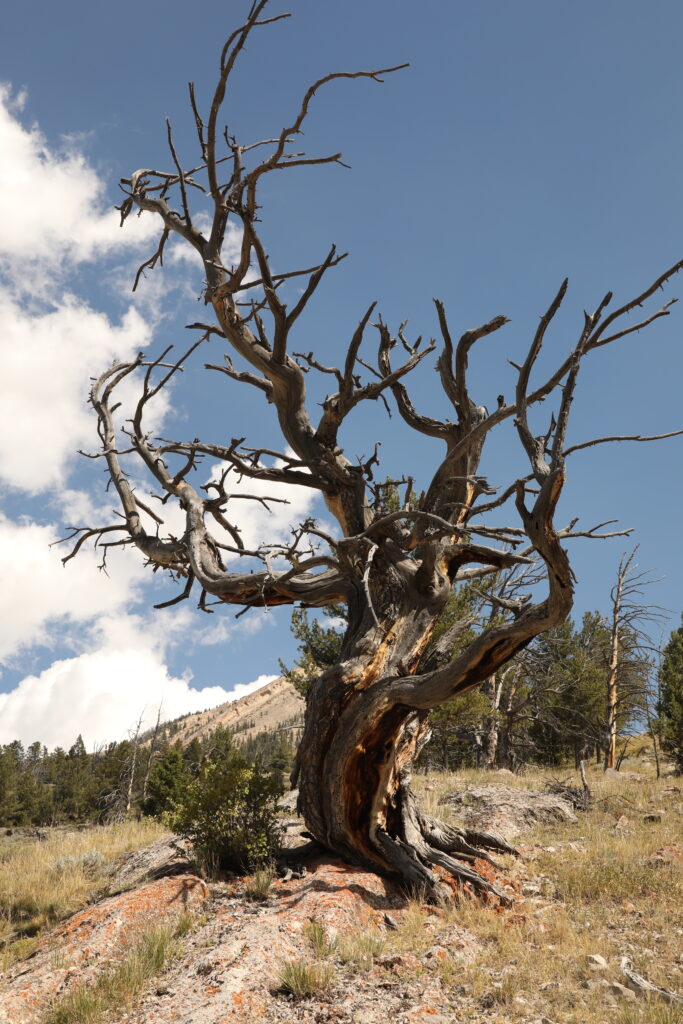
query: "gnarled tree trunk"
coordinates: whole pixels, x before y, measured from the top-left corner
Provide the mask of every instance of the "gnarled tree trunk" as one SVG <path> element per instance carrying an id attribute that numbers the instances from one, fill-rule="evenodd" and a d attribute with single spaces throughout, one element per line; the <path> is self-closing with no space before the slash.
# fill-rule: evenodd
<path id="1" fill-rule="evenodd" d="M 340 663 L 313 681 L 307 697 L 306 721 L 293 779 L 299 785 L 299 808 L 312 835 L 325 846 L 345 858 L 401 880 L 435 896 L 444 888 L 443 875 L 507 899 L 472 866 L 477 858 L 490 859 L 490 852 L 515 852 L 501 837 L 468 829 L 457 829 L 422 814 L 410 787 L 412 763 L 429 737 L 429 709 L 439 703 L 452 664 L 440 657 L 470 621 L 455 624 L 437 648 L 421 676 L 414 675 L 452 588 L 447 575 L 423 594 L 408 561 L 402 575 L 396 566 L 376 567 L 385 582 L 371 614 L 364 592 L 359 591 L 355 613 L 351 616 Z M 463 692 L 476 684 L 487 670 L 485 665 L 511 654 L 530 639 L 522 627 L 514 638 L 501 629 L 500 650 L 490 649 L 481 664 L 464 657 L 447 684 L 450 692 Z M 391 601 L 386 581 L 390 574 L 395 582 Z M 571 585 L 563 587 L 564 602 L 571 601 Z M 381 598 L 385 605 L 385 614 L 378 613 Z"/>

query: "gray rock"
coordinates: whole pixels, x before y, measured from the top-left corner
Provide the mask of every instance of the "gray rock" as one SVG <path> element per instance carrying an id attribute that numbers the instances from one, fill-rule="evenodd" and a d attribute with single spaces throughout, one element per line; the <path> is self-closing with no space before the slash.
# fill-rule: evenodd
<path id="1" fill-rule="evenodd" d="M 610 991 L 615 995 L 627 1001 L 636 1001 L 636 995 L 634 991 L 617 982 L 613 982 L 610 986 Z"/>
<path id="2" fill-rule="evenodd" d="M 296 812 L 296 807 L 299 793 L 298 789 L 293 789 L 282 796 L 278 802 L 278 808 L 289 811 Z"/>
<path id="3" fill-rule="evenodd" d="M 559 821 L 574 823 L 578 821 L 570 803 L 558 795 L 497 785 L 483 785 L 445 796 L 441 802 L 451 806 L 457 819 L 470 827 L 499 832 L 505 839 L 509 839 L 540 824 Z"/>
<path id="4" fill-rule="evenodd" d="M 591 970 L 604 970 L 608 968 L 608 962 L 602 955 L 596 954 L 589 954 L 586 959 Z"/>
<path id="5" fill-rule="evenodd" d="M 121 861 L 114 865 L 109 886 L 110 893 L 115 893 L 138 886 L 144 881 L 186 872 L 191 863 L 190 843 L 178 835 L 169 835 L 142 849 L 129 854 Z"/>

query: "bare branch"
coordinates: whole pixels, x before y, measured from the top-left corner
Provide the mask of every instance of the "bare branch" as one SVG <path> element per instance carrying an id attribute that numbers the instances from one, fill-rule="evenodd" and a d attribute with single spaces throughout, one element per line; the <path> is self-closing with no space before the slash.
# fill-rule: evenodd
<path id="1" fill-rule="evenodd" d="M 570 446 L 563 453 L 565 457 L 577 451 L 601 444 L 616 442 L 648 442 L 683 435 L 683 430 L 674 431 L 657 435 L 617 435 L 594 439 L 589 441 Z"/>

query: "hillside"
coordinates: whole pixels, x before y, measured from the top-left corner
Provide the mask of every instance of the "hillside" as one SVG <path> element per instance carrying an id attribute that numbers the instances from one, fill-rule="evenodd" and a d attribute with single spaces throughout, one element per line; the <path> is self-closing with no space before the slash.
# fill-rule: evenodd
<path id="1" fill-rule="evenodd" d="M 39 839 L 27 834 L 0 837 L 0 1020 L 4 1024 L 318 1024 L 574 1024 L 680 1024 L 683 1019 L 681 785 L 669 766 L 658 780 L 646 758 L 629 759 L 629 771 L 606 773 L 591 765 L 587 775 L 594 799 L 587 812 L 568 807 L 561 816 L 546 803 L 553 776 L 540 768 L 521 775 L 469 771 L 415 777 L 424 810 L 454 822 L 493 825 L 513 837 L 521 856 L 501 858 L 497 865 L 477 862 L 506 894 L 506 903 L 454 893 L 454 902 L 432 907 L 395 889 L 389 881 L 324 856 L 306 862 L 308 870 L 263 878 L 199 878 L 186 849 L 154 822 L 129 822 L 86 830 L 50 829 Z M 286 818 L 287 831 L 294 845 L 303 823 Z"/>
<path id="2" fill-rule="evenodd" d="M 276 729 L 304 716 L 304 700 L 289 681 L 283 677 L 279 677 L 250 694 L 235 701 L 227 702 L 209 710 L 190 715 L 172 723 L 172 738 L 186 744 L 196 738 L 203 739 L 218 727 L 225 727 L 239 733 L 241 738 L 246 738 L 260 732 Z"/>

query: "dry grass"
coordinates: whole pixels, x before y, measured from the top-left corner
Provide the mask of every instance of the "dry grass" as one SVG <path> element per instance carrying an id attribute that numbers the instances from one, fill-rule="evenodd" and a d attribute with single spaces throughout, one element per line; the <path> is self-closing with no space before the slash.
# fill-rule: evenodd
<path id="1" fill-rule="evenodd" d="M 334 969 L 328 964 L 315 962 L 304 959 L 286 961 L 281 967 L 277 978 L 276 989 L 278 993 L 300 999 L 324 995 L 330 990 L 335 978 Z"/>
<path id="2" fill-rule="evenodd" d="M 464 1021 L 500 1020 L 509 1023 L 546 1017 L 569 1024 L 682 1024 L 683 1008 L 639 997 L 634 1004 L 611 989 L 613 982 L 626 983 L 620 969 L 620 956 L 629 956 L 637 971 L 659 986 L 683 992 L 683 860 L 674 856 L 670 864 L 650 860 L 662 847 L 680 845 L 683 832 L 683 784 L 676 778 L 655 779 L 654 766 L 632 757 L 623 763 L 623 771 L 637 771 L 642 782 L 606 775 L 596 766 L 589 767 L 588 779 L 596 801 L 588 813 L 578 815 L 578 823 L 547 826 L 521 838 L 525 857 L 522 863 L 507 862 L 510 878 L 537 885 L 537 893 L 504 913 L 467 898 L 439 919 L 415 903 L 389 941 L 394 950 L 421 954 L 453 925 L 467 929 L 476 941 L 475 954 L 466 962 L 451 957 L 434 968 L 443 987 L 452 993 Z M 431 773 L 416 782 L 428 810 L 448 819 L 448 808 L 438 803 L 443 795 L 468 786 L 497 783 L 518 788 L 540 789 L 553 775 L 561 779 L 575 774 L 569 768 L 552 772 L 533 769 L 520 777 L 469 771 L 450 777 Z M 588 954 L 601 954 L 609 964 L 603 971 L 590 969 Z M 661 821 L 645 821 L 645 815 L 662 810 Z"/>
<path id="3" fill-rule="evenodd" d="M 149 980 L 162 971 L 169 961 L 178 955 L 181 949 L 179 941 L 179 930 L 184 934 L 193 924 L 182 919 L 176 930 L 168 926 L 154 927 L 144 932 L 118 965 L 104 970 L 94 982 L 80 986 L 59 999 L 43 1016 L 41 1024 L 97 1024 L 108 1016 L 112 1011 L 130 1010 L 143 993 Z"/>
<path id="4" fill-rule="evenodd" d="M 0 838 L 0 970 L 4 970 L 13 961 L 28 954 L 42 930 L 51 926 L 88 903 L 106 887 L 108 868 L 122 855 L 146 846 L 167 833 L 166 829 L 150 819 L 72 832 L 60 829 L 51 831 L 45 841 L 12 836 Z"/>
<path id="5" fill-rule="evenodd" d="M 313 917 L 306 924 L 303 929 L 304 935 L 310 945 L 313 955 L 317 958 L 323 959 L 329 957 L 336 951 L 338 944 L 336 938 L 332 939 L 327 934 L 323 925 Z"/>
<path id="6" fill-rule="evenodd" d="M 268 865 L 256 871 L 245 879 L 244 894 L 245 898 L 253 902 L 264 902 L 269 899 L 273 882 L 277 878 L 275 868 L 271 865 Z"/>
<path id="7" fill-rule="evenodd" d="M 336 953 L 341 963 L 351 967 L 355 970 L 369 970 L 373 965 L 375 957 L 379 956 L 383 952 L 386 941 L 385 936 L 374 931 L 359 931 L 350 932 L 338 941 Z"/>

